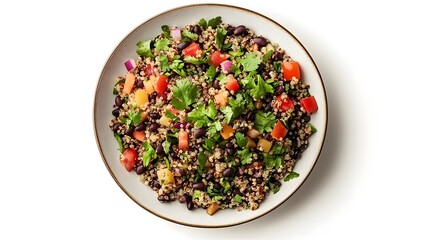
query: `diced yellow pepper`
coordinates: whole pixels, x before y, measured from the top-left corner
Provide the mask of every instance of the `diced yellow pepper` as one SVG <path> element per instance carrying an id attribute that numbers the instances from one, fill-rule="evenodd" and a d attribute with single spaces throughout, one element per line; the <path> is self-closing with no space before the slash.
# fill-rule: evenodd
<path id="1" fill-rule="evenodd" d="M 226 139 L 227 139 L 233 136 L 234 131 L 233 127 L 227 124 L 225 124 L 222 129 L 220 133 L 223 138 Z"/>

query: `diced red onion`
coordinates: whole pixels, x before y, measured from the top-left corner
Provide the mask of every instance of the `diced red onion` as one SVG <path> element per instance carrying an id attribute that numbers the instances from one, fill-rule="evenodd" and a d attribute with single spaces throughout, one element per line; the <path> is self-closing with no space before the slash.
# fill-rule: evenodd
<path id="1" fill-rule="evenodd" d="M 232 66 L 232 62 L 230 60 L 226 60 L 224 61 L 220 64 L 223 71 L 224 72 L 229 73 Z"/>
<path id="2" fill-rule="evenodd" d="M 175 27 L 177 28 L 172 28 L 170 31 L 172 38 L 175 39 L 181 40 L 182 37 L 180 28 Z"/>
<path id="3" fill-rule="evenodd" d="M 185 128 L 187 124 L 186 122 L 178 122 L 174 124 L 173 127 L 174 128 L 180 129 L 181 128 Z"/>
<path id="4" fill-rule="evenodd" d="M 133 59 L 128 59 L 124 64 L 128 72 L 129 71 L 130 71 L 134 69 L 136 65 L 135 60 Z"/>

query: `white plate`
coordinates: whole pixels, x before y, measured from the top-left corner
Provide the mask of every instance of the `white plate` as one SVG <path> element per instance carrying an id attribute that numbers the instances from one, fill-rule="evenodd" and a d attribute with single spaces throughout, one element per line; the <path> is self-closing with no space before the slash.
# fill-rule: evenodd
<path id="1" fill-rule="evenodd" d="M 102 158 L 109 172 L 120 187 L 129 197 L 146 210 L 164 219 L 181 224 L 199 227 L 222 227 L 235 225 L 253 220 L 273 210 L 287 200 L 303 183 L 314 167 L 322 148 L 325 136 L 327 123 L 327 107 L 326 94 L 320 74 L 313 60 L 302 44 L 286 29 L 274 21 L 258 13 L 245 9 L 233 6 L 212 4 L 201 4 L 181 7 L 160 14 L 148 20 L 136 28 L 120 42 L 107 61 L 100 77 L 96 91 L 94 105 L 94 125 L 95 135 Z M 232 210 L 222 210 L 211 216 L 207 215 L 205 211 L 201 209 L 190 211 L 183 205 L 177 202 L 162 204 L 157 199 L 156 193 L 139 181 L 136 174 L 127 172 L 118 160 L 119 155 L 118 146 L 108 125 L 112 117 L 111 111 L 114 100 L 112 89 L 117 77 L 126 73 L 123 63 L 128 59 L 138 57 L 135 51 L 137 41 L 152 39 L 161 33 L 161 25 L 178 26 L 184 26 L 195 22 L 202 18 L 209 19 L 221 15 L 223 22 L 233 25 L 243 24 L 258 34 L 262 35 L 273 42 L 277 42 L 292 58 L 300 63 L 302 80 L 311 85 L 311 93 L 317 100 L 320 109 L 311 116 L 311 122 L 319 131 L 309 139 L 309 145 L 296 165 L 294 171 L 300 173 L 300 177 L 283 184 L 278 194 L 270 194 L 264 201 L 257 210 L 246 210 L 242 211 Z"/>

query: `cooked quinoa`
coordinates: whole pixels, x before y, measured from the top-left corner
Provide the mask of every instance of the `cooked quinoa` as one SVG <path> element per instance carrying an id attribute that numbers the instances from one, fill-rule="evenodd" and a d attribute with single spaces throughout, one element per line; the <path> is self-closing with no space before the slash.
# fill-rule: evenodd
<path id="1" fill-rule="evenodd" d="M 317 104 L 309 91 L 309 87 L 300 77 L 299 66 L 281 47 L 242 25 L 234 26 L 224 23 L 219 16 L 208 21 L 203 20 L 184 27 L 161 26 L 162 33 L 153 39 L 137 43 L 138 59 L 127 61 L 127 74 L 117 78 L 114 88 L 115 100 L 113 118 L 109 124 L 119 144 L 121 153 L 119 159 L 128 171 L 134 171 L 140 180 L 156 192 L 158 200 L 164 203 L 177 200 L 185 205 L 188 209 L 203 208 L 211 215 L 219 209 L 256 209 L 271 192 L 278 192 L 282 183 L 299 176 L 293 169 L 302 152 L 307 148 L 309 136 L 317 130 L 309 123 L 311 113 L 317 110 Z"/>

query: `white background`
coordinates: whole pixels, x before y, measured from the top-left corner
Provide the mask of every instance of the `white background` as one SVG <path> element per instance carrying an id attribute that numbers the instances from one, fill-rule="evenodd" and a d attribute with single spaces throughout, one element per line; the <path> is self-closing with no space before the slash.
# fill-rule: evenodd
<path id="1" fill-rule="evenodd" d="M 79 238 L 114 239 L 147 239 L 149 234 L 177 240 L 184 239 L 362 239 L 378 237 L 388 238 L 428 239 L 427 218 L 429 213 L 428 180 L 429 158 L 425 141 L 428 135 L 427 104 L 429 37 L 427 8 L 419 1 L 284 1 L 275 3 L 267 1 L 217 1 L 242 6 L 269 16 L 286 27 L 303 43 L 318 65 L 326 86 L 329 105 L 329 125 L 325 146 L 315 169 L 303 186 L 292 198 L 273 212 L 257 220 L 239 226 L 221 229 L 197 229 L 174 224 L 158 218 L 142 209 L 124 194 L 109 175 L 98 152 L 93 132 L 92 111 L 95 88 L 103 66 L 111 52 L 127 33 L 147 19 L 170 8 L 199 1 L 154 1 L 150 3 L 141 0 L 110 3 L 94 3 L 90 1 L 1 1 L 0 6 L 1 151 L 0 184 L 0 239 L 75 239 Z M 252 24 L 243 19 L 243 24 Z"/>

